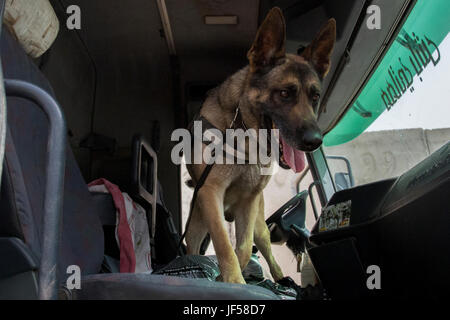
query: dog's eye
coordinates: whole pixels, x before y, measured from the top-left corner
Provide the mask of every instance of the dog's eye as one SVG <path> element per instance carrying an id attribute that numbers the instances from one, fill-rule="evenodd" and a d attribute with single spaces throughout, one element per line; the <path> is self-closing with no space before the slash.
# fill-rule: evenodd
<path id="1" fill-rule="evenodd" d="M 318 101 L 320 98 L 320 94 L 316 93 L 315 93 L 312 98 L 313 102 L 318 102 Z"/>
<path id="2" fill-rule="evenodd" d="M 280 90 L 280 92 L 279 93 L 282 98 L 286 99 L 290 97 L 290 92 L 287 90 Z"/>

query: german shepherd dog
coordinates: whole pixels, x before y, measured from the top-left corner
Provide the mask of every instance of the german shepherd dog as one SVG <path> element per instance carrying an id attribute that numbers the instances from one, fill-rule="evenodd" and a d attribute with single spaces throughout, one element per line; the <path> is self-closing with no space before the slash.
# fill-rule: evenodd
<path id="1" fill-rule="evenodd" d="M 316 112 L 320 98 L 321 84 L 330 67 L 330 59 L 336 39 L 336 22 L 332 18 L 322 28 L 310 45 L 299 55 L 285 54 L 285 22 L 281 9 L 274 7 L 268 14 L 257 33 L 256 37 L 247 55 L 250 64 L 232 75 L 223 83 L 209 93 L 200 110 L 200 115 L 218 129 L 224 132 L 234 121 L 238 105 L 245 127 L 257 130 L 264 127 L 264 119 L 270 118 L 272 128 L 280 129 L 280 166 L 290 166 L 296 173 L 304 169 L 304 152 L 311 152 L 322 144 L 322 134 L 316 122 Z M 282 270 L 274 259 L 271 250 L 270 234 L 264 218 L 264 207 L 263 190 L 271 176 L 261 175 L 259 164 L 214 164 L 203 185 L 198 191 L 196 200 L 192 209 L 189 226 L 186 234 L 187 254 L 199 254 L 201 245 L 206 235 L 210 234 L 217 257 L 221 273 L 220 281 L 245 284 L 241 271 L 248 264 L 254 243 L 267 262 L 274 280 L 277 281 L 283 278 Z M 194 185 L 198 182 L 207 164 L 191 164 L 187 166 Z M 224 220 L 235 221 L 236 246 L 234 250 L 225 227 Z"/>

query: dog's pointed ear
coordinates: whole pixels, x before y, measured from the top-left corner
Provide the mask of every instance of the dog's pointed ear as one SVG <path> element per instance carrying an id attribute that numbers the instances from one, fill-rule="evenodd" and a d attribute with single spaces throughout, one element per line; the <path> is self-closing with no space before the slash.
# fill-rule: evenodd
<path id="1" fill-rule="evenodd" d="M 248 59 L 250 64 L 250 68 L 252 72 L 256 71 L 273 64 L 276 60 L 285 56 L 285 47 L 286 29 L 283 15 L 281 9 L 277 7 L 275 7 L 270 10 L 258 31 L 255 39 L 250 49 L 247 54 Z"/>
<path id="2" fill-rule="evenodd" d="M 307 48 L 305 48 L 301 55 L 304 58 L 312 63 L 321 78 L 323 79 L 329 71 L 331 63 L 330 61 L 336 39 L 336 23 L 335 19 L 331 18 L 322 28 L 315 38 Z"/>

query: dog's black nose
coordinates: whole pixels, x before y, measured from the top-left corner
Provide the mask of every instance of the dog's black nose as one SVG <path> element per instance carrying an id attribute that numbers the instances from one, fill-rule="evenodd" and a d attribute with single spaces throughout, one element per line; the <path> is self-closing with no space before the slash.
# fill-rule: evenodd
<path id="1" fill-rule="evenodd" d="M 305 145 L 313 150 L 317 149 L 322 143 L 322 134 L 317 130 L 306 130 L 303 135 L 303 142 Z"/>
<path id="2" fill-rule="evenodd" d="M 304 151 L 313 151 L 319 147 L 322 143 L 323 138 L 321 133 L 319 129 L 318 128 L 316 129 L 308 129 L 303 131 L 302 139 L 302 143 L 304 147 Z"/>
<path id="3" fill-rule="evenodd" d="M 323 138 L 320 130 L 316 124 L 306 123 L 304 125 L 296 129 L 295 133 L 296 141 L 296 148 L 302 151 L 311 152 L 315 150 L 321 146 Z"/>

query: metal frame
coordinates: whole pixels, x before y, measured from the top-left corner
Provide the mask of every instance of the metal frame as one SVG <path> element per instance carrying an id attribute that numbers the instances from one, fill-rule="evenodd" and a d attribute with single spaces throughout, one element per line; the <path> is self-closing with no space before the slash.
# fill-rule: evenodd
<path id="1" fill-rule="evenodd" d="M 49 122 L 49 129 L 47 149 L 46 172 L 46 184 L 44 202 L 43 234 L 42 253 L 39 270 L 39 299 L 44 300 L 57 299 L 58 295 L 58 289 L 57 266 L 61 233 L 63 210 L 64 180 L 66 152 L 66 122 L 57 102 L 47 92 L 33 84 L 24 81 L 4 79 L 6 96 L 11 96 L 24 98 L 33 101 L 46 115 Z"/>
<path id="2" fill-rule="evenodd" d="M 158 195 L 157 175 L 158 165 L 157 155 L 148 142 L 141 136 L 135 136 L 133 140 L 133 165 L 132 182 L 135 194 L 136 197 L 147 204 L 151 206 L 150 220 L 151 222 L 151 240 L 154 240 L 156 232 L 156 210 Z M 151 171 L 151 180 L 152 193 L 141 183 L 142 161 L 144 151 L 153 160 L 153 167 L 147 169 Z"/>
<path id="3" fill-rule="evenodd" d="M 7 115 L 6 100 L 4 89 L 3 78 L 3 73 L 1 59 L 0 60 L 0 186 L 1 184 L 1 180 L 3 169 L 3 163 L 5 150 L 6 128 L 6 119 Z M 5 8 L 5 0 L 0 0 L 0 37 L 2 33 L 3 22 L 2 24 Z"/>
<path id="4" fill-rule="evenodd" d="M 317 187 L 320 183 L 317 181 L 315 181 L 311 183 L 308 188 L 308 193 L 310 197 L 311 206 L 312 206 L 314 216 L 316 221 L 318 220 L 319 214 L 318 215 L 317 209 L 315 204 L 315 200 L 312 192 L 312 188 L 315 186 Z M 320 192 L 318 191 L 317 191 L 318 193 Z"/>
<path id="5" fill-rule="evenodd" d="M 308 164 L 307 168 L 304 170 L 296 182 L 297 193 L 301 192 L 300 191 L 300 184 L 303 179 L 310 170 L 313 178 L 313 182 L 308 186 L 308 191 L 315 219 L 318 220 L 319 214 L 317 210 L 316 206 L 314 202 L 314 198 L 312 190 L 315 186 L 322 206 L 324 206 L 327 202 L 332 195 L 327 196 L 325 189 L 323 185 L 323 179 L 321 178 L 324 174 L 328 174 L 331 183 L 333 187 L 334 192 L 336 192 L 336 188 L 334 180 L 329 169 L 327 159 L 335 159 L 344 160 L 346 164 L 349 171 L 350 179 L 352 186 L 354 185 L 353 177 L 351 168 L 350 163 L 346 158 L 338 156 L 326 156 L 324 153 L 322 147 L 312 153 L 306 153 Z M 325 172 L 318 167 L 316 162 L 319 157 L 322 158 L 326 168 Z"/>
<path id="6" fill-rule="evenodd" d="M 169 55 L 173 56 L 176 55 L 176 51 L 174 41 L 173 35 L 172 31 L 169 17 L 166 5 L 165 0 L 156 0 L 158 9 L 160 16 L 165 36 L 168 48 L 169 54 Z"/>
<path id="7" fill-rule="evenodd" d="M 348 174 L 351 186 L 352 188 L 354 185 L 354 180 L 350 162 L 347 158 L 343 156 L 325 155 L 325 158 L 328 159 L 337 160 L 341 160 L 345 162 L 347 167 L 348 173 L 346 174 Z"/>
<path id="8" fill-rule="evenodd" d="M 309 165 L 312 176 L 315 183 L 321 204 L 323 207 L 327 202 L 331 198 L 332 194 L 327 194 L 327 191 L 325 189 L 323 176 L 328 175 L 328 179 L 330 180 L 333 191 L 333 195 L 336 190 L 325 156 L 322 147 L 311 153 L 306 153 L 307 160 Z M 325 164 L 320 167 L 318 165 L 319 160 Z"/>

